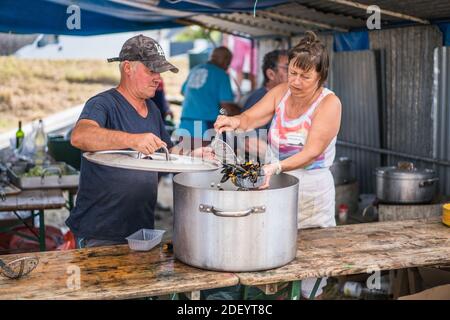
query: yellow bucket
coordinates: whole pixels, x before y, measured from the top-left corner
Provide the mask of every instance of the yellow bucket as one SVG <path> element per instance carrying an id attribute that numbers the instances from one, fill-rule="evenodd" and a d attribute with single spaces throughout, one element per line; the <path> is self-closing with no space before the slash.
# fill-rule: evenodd
<path id="1" fill-rule="evenodd" d="M 442 214 L 442 221 L 445 225 L 450 226 L 450 203 L 448 203 L 443 205 Z"/>

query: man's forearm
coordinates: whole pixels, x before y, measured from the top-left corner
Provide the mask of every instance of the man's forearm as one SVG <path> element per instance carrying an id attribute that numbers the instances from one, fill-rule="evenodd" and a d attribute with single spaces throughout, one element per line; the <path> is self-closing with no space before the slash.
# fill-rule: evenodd
<path id="1" fill-rule="evenodd" d="M 118 149 L 124 149 L 131 148 L 131 134 L 125 132 L 113 130 L 106 129 L 100 127 L 90 126 L 77 130 L 75 129 L 72 135 L 71 142 L 74 146 L 82 150 L 87 151 L 96 151 Z"/>

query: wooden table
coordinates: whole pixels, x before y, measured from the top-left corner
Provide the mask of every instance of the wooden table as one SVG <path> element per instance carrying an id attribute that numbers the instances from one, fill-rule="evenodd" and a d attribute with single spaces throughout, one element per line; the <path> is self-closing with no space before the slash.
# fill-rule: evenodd
<path id="1" fill-rule="evenodd" d="M 450 228 L 446 226 L 437 218 L 425 219 L 345 225 L 326 229 L 319 229 L 299 230 L 298 247 L 296 259 L 287 265 L 273 270 L 258 272 L 238 273 L 240 284 L 247 286 L 273 285 L 282 282 L 300 281 L 307 278 L 313 278 L 369 273 L 377 271 L 444 264 L 450 263 Z"/>
<path id="2" fill-rule="evenodd" d="M 131 251 L 127 245 L 114 246 L 63 251 L 45 252 L 27 255 L 34 255 L 40 257 L 40 262 L 36 269 L 26 277 L 19 280 L 12 280 L 0 277 L 0 300 L 5 299 L 121 299 L 138 298 L 180 292 L 190 292 L 213 288 L 231 286 L 238 284 L 238 277 L 231 273 L 216 272 L 203 270 L 188 266 L 175 260 L 172 253 L 166 253 L 159 247 L 155 248 L 148 252 Z M 26 254 L 16 255 L 0 256 L 2 260 L 10 261 L 15 258 L 26 256 Z"/>
<path id="3" fill-rule="evenodd" d="M 39 235 L 38 235 L 41 251 L 45 251 L 45 230 L 44 211 L 47 209 L 58 209 L 62 208 L 67 204 L 61 190 L 57 189 L 52 189 L 50 190 L 27 190 L 15 195 L 7 195 L 5 201 L 0 201 L 0 211 L 12 211 L 14 212 L 24 210 L 30 210 L 32 213 L 32 218 L 39 215 Z M 32 228 L 27 225 L 25 221 L 21 219 L 19 215 L 15 214 L 27 227 Z M 38 212 L 36 215 L 34 211 Z"/>
<path id="4" fill-rule="evenodd" d="M 0 299 L 124 299 L 229 286 L 240 283 L 244 286 L 270 285 L 282 282 L 298 283 L 303 279 L 311 277 L 338 276 L 364 273 L 379 270 L 387 270 L 423 266 L 429 266 L 450 263 L 450 229 L 436 219 L 346 225 L 325 229 L 299 230 L 297 258 L 284 267 L 262 272 L 230 273 L 214 272 L 192 268 L 174 260 L 173 256 L 156 248 L 149 252 L 134 252 L 129 250 L 127 246 L 117 246 L 57 252 L 37 253 L 41 260 L 39 266 L 26 278 L 17 281 L 0 279 Z M 67 288 L 70 270 L 80 267 L 81 287 L 78 291 Z M 0 258 L 10 260 L 16 256 L 11 255 Z M 300 288 L 293 286 L 297 291 L 296 298 Z"/>

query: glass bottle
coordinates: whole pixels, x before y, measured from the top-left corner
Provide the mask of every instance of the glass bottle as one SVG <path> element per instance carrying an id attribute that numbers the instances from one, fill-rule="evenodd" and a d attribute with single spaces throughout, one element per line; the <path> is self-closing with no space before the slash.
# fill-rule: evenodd
<path id="1" fill-rule="evenodd" d="M 16 132 L 16 149 L 18 149 L 21 145 L 23 141 L 24 137 L 24 131 L 22 129 L 22 123 L 20 120 L 18 123 L 18 130 Z"/>
<path id="2" fill-rule="evenodd" d="M 35 164 L 43 164 L 46 158 L 46 154 L 47 138 L 44 129 L 44 127 L 42 119 L 40 119 L 39 122 L 34 142 L 35 142 Z"/>

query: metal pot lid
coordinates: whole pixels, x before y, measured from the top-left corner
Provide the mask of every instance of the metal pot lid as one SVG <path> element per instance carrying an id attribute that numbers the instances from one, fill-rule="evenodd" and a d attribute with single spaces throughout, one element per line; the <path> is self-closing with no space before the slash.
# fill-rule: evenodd
<path id="1" fill-rule="evenodd" d="M 82 154 L 86 159 L 94 163 L 114 167 L 135 170 L 165 172 L 187 172 L 210 171 L 216 170 L 220 168 L 220 164 L 216 162 L 188 156 L 170 154 L 168 160 L 165 153 L 155 153 L 140 158 L 140 153 L 136 151 L 126 150 L 106 150 L 108 151 L 90 152 L 86 152 Z"/>
<path id="2" fill-rule="evenodd" d="M 375 175 L 382 177 L 400 179 L 417 180 L 428 179 L 436 177 L 436 172 L 431 169 L 419 169 L 412 166 L 403 166 L 399 164 L 398 166 L 394 166 L 380 167 L 375 169 Z"/>
<path id="3" fill-rule="evenodd" d="M 339 157 L 334 160 L 333 165 L 346 164 L 348 164 L 352 162 L 353 161 L 349 158 L 344 156 L 343 157 Z"/>

